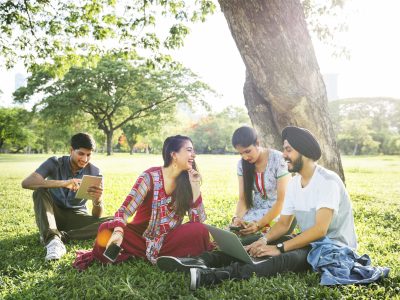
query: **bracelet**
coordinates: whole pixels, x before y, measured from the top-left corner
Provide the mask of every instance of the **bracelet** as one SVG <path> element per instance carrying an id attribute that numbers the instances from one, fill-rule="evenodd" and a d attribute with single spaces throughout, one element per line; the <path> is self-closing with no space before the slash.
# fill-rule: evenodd
<path id="1" fill-rule="evenodd" d="M 265 242 L 265 246 L 266 245 L 268 244 L 268 240 L 266 236 L 264 235 L 261 236 L 263 237 L 259 238 Z"/>
<path id="2" fill-rule="evenodd" d="M 124 235 L 122 231 L 116 230 L 118 231 L 113 231 L 113 234 L 111 235 L 118 235 L 122 237 L 122 239 Z"/>
<path id="3" fill-rule="evenodd" d="M 123 233 L 124 232 L 122 228 L 121 229 L 116 227 L 117 228 L 114 228 L 113 232 L 119 232 Z"/>
<path id="4" fill-rule="evenodd" d="M 99 201 L 97 204 L 93 201 L 93 206 L 99 207 L 103 207 L 103 201 Z"/>

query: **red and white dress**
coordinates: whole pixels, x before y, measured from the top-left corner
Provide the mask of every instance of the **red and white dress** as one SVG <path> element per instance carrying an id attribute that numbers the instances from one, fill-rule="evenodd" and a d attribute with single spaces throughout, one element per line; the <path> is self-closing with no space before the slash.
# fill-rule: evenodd
<path id="1" fill-rule="evenodd" d="M 189 222 L 182 225 L 183 217 L 175 213 L 174 206 L 174 199 L 165 193 L 163 176 L 161 167 L 153 167 L 143 172 L 139 177 L 123 203 L 114 216 L 114 220 L 103 223 L 99 228 L 99 232 L 106 229 L 112 229 L 118 226 L 124 228 L 124 237 L 121 245 L 122 251 L 115 262 L 121 262 L 133 256 L 145 258 L 154 264 L 158 256 L 174 256 L 178 257 L 197 256 L 206 251 L 212 250 L 213 246 L 210 242 L 208 230 L 202 223 L 206 218 L 201 196 L 192 204 L 188 214 Z M 77 257 L 73 265 L 78 269 L 86 269 L 94 259 L 106 263 L 110 262 L 103 256 L 104 248 L 95 243 L 92 251 L 81 251 L 77 253 Z M 134 215 L 133 222 L 128 222 L 129 218 Z"/>

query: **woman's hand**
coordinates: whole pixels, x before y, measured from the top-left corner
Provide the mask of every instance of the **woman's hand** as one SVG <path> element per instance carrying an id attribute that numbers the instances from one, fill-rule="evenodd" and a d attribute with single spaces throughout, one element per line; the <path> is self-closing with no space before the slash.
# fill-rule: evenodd
<path id="1" fill-rule="evenodd" d="M 123 231 L 122 227 L 116 227 L 113 232 L 106 246 L 106 249 L 113 243 L 119 246 L 122 244 L 123 238 Z"/>
<path id="2" fill-rule="evenodd" d="M 196 170 L 192 169 L 190 169 L 189 171 L 188 169 L 189 180 L 192 188 L 193 196 L 193 201 L 196 201 L 197 199 L 200 195 L 201 175 Z"/>
<path id="3" fill-rule="evenodd" d="M 244 228 L 243 223 L 243 219 L 239 217 L 233 217 L 232 220 L 232 225 L 235 226 L 239 226 L 237 227 L 243 226 Z"/>
<path id="4" fill-rule="evenodd" d="M 242 226 L 245 228 L 239 231 L 239 233 L 243 235 L 248 235 L 254 233 L 258 231 L 259 227 L 257 222 L 253 222 L 245 223 L 247 222 L 242 222 Z"/>

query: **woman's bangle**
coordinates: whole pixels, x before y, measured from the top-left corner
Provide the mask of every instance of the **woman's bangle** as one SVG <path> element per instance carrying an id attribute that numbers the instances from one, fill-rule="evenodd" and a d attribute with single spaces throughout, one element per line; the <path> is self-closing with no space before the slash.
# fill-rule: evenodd
<path id="1" fill-rule="evenodd" d="M 113 231 L 113 235 L 120 235 L 122 238 L 124 236 L 123 232 L 118 230 L 117 231 Z"/>
<path id="2" fill-rule="evenodd" d="M 257 222 L 259 221 L 255 222 L 257 229 L 258 230 L 263 226 L 260 226 L 259 222 Z"/>

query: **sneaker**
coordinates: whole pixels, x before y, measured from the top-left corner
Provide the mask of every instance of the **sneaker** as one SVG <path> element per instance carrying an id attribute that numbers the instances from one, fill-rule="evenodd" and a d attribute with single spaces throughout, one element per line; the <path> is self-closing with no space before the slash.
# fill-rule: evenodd
<path id="1" fill-rule="evenodd" d="M 65 246 L 59 238 L 54 238 L 46 245 L 47 253 L 45 259 L 47 261 L 53 260 L 57 260 L 61 258 L 62 256 L 66 254 L 66 250 Z"/>
<path id="2" fill-rule="evenodd" d="M 212 269 L 208 269 L 190 268 L 190 290 L 194 291 L 198 288 L 202 286 L 209 286 L 215 284 L 220 283 L 224 280 L 226 280 L 230 279 L 230 274 L 228 271 L 222 270 Z"/>
<path id="3" fill-rule="evenodd" d="M 206 266 L 204 261 L 200 258 L 187 257 L 183 258 L 179 258 L 171 256 L 162 256 L 158 258 L 156 263 L 158 267 L 162 270 L 167 272 L 171 272 L 176 271 L 189 273 L 190 269 L 190 268 L 194 268 L 207 269 L 207 266 Z"/>

